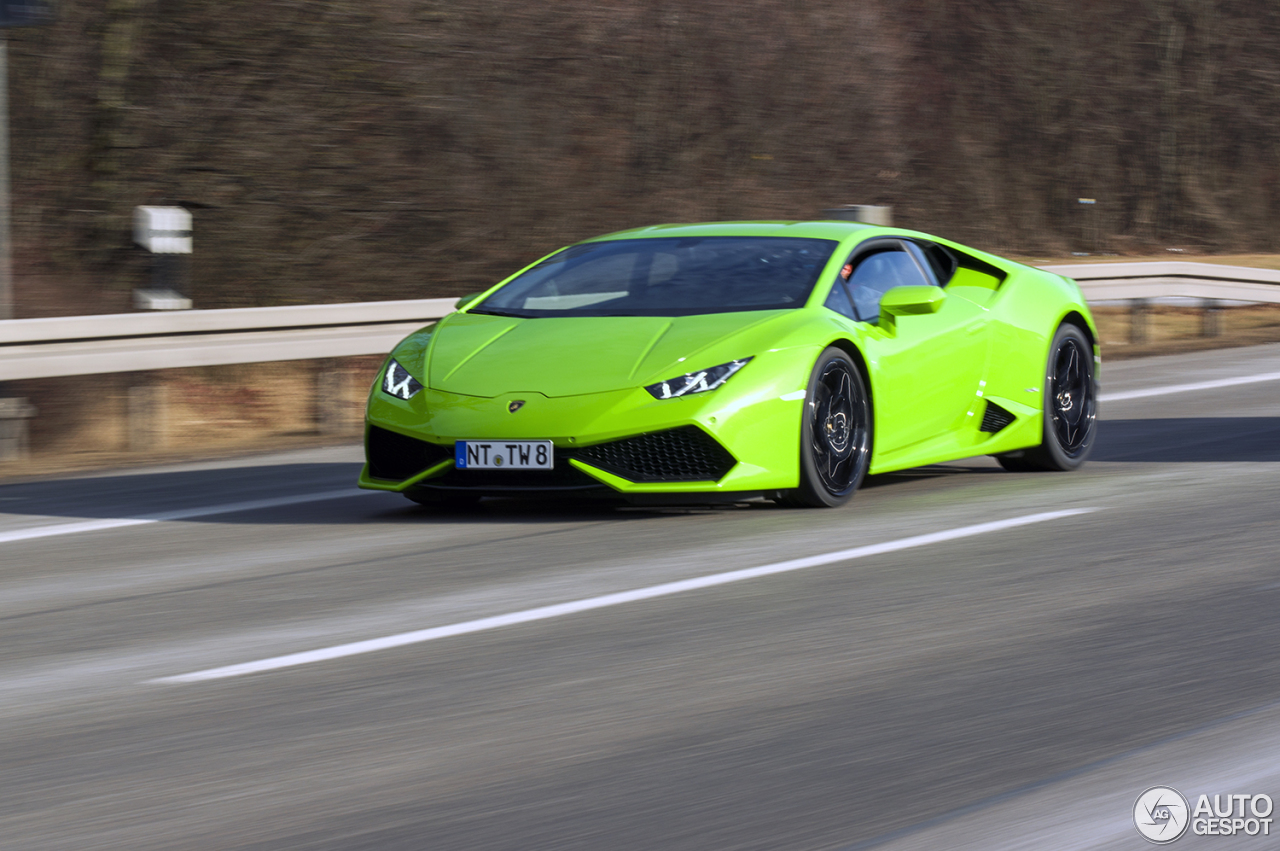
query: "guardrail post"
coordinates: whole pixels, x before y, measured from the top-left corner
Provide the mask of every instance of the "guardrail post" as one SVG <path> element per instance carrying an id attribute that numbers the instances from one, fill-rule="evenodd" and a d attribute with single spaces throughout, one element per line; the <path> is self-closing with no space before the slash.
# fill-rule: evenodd
<path id="1" fill-rule="evenodd" d="M 149 452 L 164 447 L 167 441 L 168 421 L 167 386 L 157 378 L 147 373 L 138 375 L 128 386 L 126 399 L 127 441 L 129 451 Z"/>
<path id="2" fill-rule="evenodd" d="M 1216 337 L 1222 334 L 1222 305 L 1217 299 L 1202 299 L 1201 308 L 1201 335 L 1205 337 Z"/>
<path id="3" fill-rule="evenodd" d="M 0 461 L 20 460 L 26 456 L 29 448 L 28 441 L 28 420 L 37 413 L 37 409 L 22 398 L 0 398 Z"/>
<path id="4" fill-rule="evenodd" d="M 1149 309 L 1149 300 L 1144 298 L 1131 299 L 1130 306 L 1130 343 L 1135 345 L 1146 343 L 1148 336 L 1147 324 Z"/>

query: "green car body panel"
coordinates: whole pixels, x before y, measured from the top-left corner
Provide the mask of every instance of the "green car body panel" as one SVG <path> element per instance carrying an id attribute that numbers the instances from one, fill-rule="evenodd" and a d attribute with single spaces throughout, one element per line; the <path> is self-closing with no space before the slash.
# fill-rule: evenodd
<path id="1" fill-rule="evenodd" d="M 536 263 L 465 303 L 462 309 L 412 334 L 395 347 L 369 393 L 366 430 L 377 428 L 440 447 L 439 458 L 411 475 L 395 479 L 375 478 L 367 463 L 358 481 L 362 488 L 404 492 L 427 485 L 453 471 L 453 444 L 459 440 L 551 440 L 557 453 L 685 426 L 696 426 L 726 449 L 737 462 L 719 480 L 635 482 L 570 456 L 569 465 L 618 495 L 780 493 L 797 487 L 800 480 L 800 436 L 806 389 L 817 358 L 830 346 L 846 350 L 865 375 L 874 423 L 869 473 L 881 473 L 978 455 L 996 455 L 1038 445 L 1042 441 L 1046 365 L 1054 333 L 1067 320 L 1086 331 L 1097 361 L 1097 331 L 1079 288 L 1068 279 L 916 231 L 823 220 L 819 222 L 741 222 L 657 226 L 610 234 L 586 242 L 672 237 L 737 236 L 812 238 L 838 242 L 803 307 L 680 316 L 577 316 L 528 318 L 472 313 L 471 309 Z M 880 240 L 905 239 L 943 246 L 965 260 L 944 287 L 890 289 L 883 299 L 878 322 L 857 321 L 824 306 L 846 260 Z M 645 387 L 686 373 L 748 358 L 749 362 L 715 390 L 666 399 L 655 398 Z M 384 373 L 393 359 L 424 387 L 407 400 L 382 391 Z M 989 401 L 1013 415 L 1013 422 L 993 433 L 979 429 Z"/>

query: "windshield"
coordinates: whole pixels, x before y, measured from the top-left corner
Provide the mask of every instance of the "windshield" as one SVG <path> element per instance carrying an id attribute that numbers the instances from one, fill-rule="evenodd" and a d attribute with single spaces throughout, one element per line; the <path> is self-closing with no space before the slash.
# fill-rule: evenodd
<path id="1" fill-rule="evenodd" d="M 729 312 L 797 308 L 803 306 L 837 243 L 833 240 L 781 237 L 739 237 L 717 236 L 618 240 L 577 245 L 556 254 L 506 284 L 470 312 L 527 317 L 554 316 L 674 316 Z"/>

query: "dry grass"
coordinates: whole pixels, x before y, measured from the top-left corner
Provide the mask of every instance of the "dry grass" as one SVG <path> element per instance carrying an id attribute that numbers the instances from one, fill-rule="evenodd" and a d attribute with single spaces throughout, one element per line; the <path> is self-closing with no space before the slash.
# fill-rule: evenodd
<path id="1" fill-rule="evenodd" d="M 1260 305 L 1256 306 L 1223 308 L 1219 320 L 1221 334 L 1209 338 L 1201 335 L 1202 310 L 1194 307 L 1157 306 L 1150 309 L 1146 318 L 1147 342 L 1140 344 L 1130 343 L 1131 311 L 1124 307 L 1099 307 L 1092 311 L 1099 329 L 1104 361 L 1262 344 L 1280 341 L 1280 305 Z"/>
<path id="2" fill-rule="evenodd" d="M 128 375 L 87 376 L 15 383 L 11 392 L 28 398 L 40 412 L 31 422 L 30 457 L 21 461 L 0 462 L 0 480 L 97 469 L 231 456 L 359 440 L 365 397 L 382 358 L 363 357 L 324 361 L 300 361 L 187 369 Z M 152 416 L 129 420 L 130 400 Z"/>

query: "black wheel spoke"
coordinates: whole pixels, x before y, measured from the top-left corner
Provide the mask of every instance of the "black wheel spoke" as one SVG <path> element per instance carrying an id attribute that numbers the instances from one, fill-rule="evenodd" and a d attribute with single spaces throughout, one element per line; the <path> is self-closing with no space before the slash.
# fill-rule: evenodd
<path id="1" fill-rule="evenodd" d="M 848 363 L 842 360 L 832 360 L 823 365 L 809 409 L 809 437 L 814 469 L 824 489 L 833 495 L 845 494 L 852 487 L 859 472 L 867 446 L 867 425 L 860 387 Z"/>
<path id="2" fill-rule="evenodd" d="M 1049 388 L 1052 394 L 1052 430 L 1063 452 L 1070 457 L 1077 455 L 1086 448 L 1095 418 L 1096 405 L 1091 370 L 1085 354 L 1077 339 L 1068 336 L 1061 343 L 1052 362 L 1054 366 Z"/>
<path id="3" fill-rule="evenodd" d="M 1093 448 L 1097 427 L 1097 390 L 1094 349 L 1086 327 L 1069 320 L 1062 323 L 1053 334 L 1045 366 L 1046 370 L 1042 401 L 1043 425 L 1040 444 L 1006 454 L 996 454 L 1001 466 L 1010 471 L 1051 470 L 1064 471 L 1076 469 L 1085 462 Z"/>

